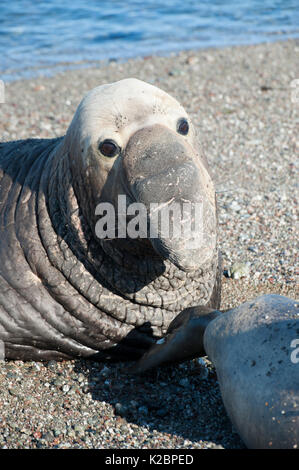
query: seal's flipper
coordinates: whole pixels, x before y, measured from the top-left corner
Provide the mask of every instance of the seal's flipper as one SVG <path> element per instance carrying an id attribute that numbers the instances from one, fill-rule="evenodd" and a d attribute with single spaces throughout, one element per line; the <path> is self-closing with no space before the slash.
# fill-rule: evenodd
<path id="1" fill-rule="evenodd" d="M 170 323 L 165 337 L 160 339 L 142 356 L 140 360 L 128 368 L 126 372 L 134 374 L 141 373 L 158 366 L 173 362 L 179 362 L 196 357 L 206 355 L 203 344 L 203 336 L 206 328 L 209 323 L 222 313 L 218 311 L 204 306 L 196 306 L 184 310 Z"/>

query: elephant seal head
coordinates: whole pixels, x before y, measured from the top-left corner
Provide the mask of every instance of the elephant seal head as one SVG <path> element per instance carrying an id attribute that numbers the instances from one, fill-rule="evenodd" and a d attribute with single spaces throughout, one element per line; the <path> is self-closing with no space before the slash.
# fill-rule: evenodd
<path id="1" fill-rule="evenodd" d="M 215 257 L 217 228 L 215 194 L 205 158 L 200 151 L 194 128 L 184 108 L 173 98 L 161 89 L 139 80 L 131 78 L 100 86 L 89 92 L 79 105 L 64 141 L 69 155 L 74 186 L 80 208 L 92 231 L 105 251 L 121 264 L 122 258 L 115 254 L 126 251 L 142 257 L 146 253 L 169 261 L 183 271 L 193 271 L 201 268 Z M 112 221 L 113 211 L 107 216 L 108 207 L 113 207 L 115 217 Z M 140 216 L 137 222 L 136 213 Z"/>

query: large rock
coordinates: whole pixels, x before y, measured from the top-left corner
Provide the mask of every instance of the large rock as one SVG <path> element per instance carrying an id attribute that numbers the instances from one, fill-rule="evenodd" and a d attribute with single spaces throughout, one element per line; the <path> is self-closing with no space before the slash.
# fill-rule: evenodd
<path id="1" fill-rule="evenodd" d="M 218 317 L 208 325 L 204 335 L 204 344 L 206 352 L 215 365 L 225 407 L 231 420 L 248 448 L 299 448 L 299 302 L 277 295 L 265 295 L 242 305 Z"/>

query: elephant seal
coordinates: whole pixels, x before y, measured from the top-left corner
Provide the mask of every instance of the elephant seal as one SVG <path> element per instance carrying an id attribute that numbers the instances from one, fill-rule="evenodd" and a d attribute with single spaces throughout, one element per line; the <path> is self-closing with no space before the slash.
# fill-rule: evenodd
<path id="1" fill-rule="evenodd" d="M 218 250 L 215 190 L 209 172 L 207 162 L 200 149 L 194 128 L 184 108 L 164 91 L 136 79 L 126 79 L 115 83 L 100 86 L 90 91 L 80 104 L 64 137 L 51 139 L 33 139 L 0 144 L 0 342 L 4 344 L 5 358 L 28 360 L 60 360 L 76 357 L 130 359 L 140 356 L 165 333 L 172 320 L 184 309 L 198 305 L 219 308 L 221 265 Z M 161 219 L 153 216 L 162 214 L 172 201 L 182 208 L 187 201 L 193 208 L 197 203 L 201 208 L 200 236 L 178 237 L 161 229 Z M 124 235 L 117 221 L 125 219 L 125 225 L 134 224 L 130 210 L 136 204 L 146 208 L 146 220 L 152 221 L 153 231 L 146 230 L 146 237 Z M 105 228 L 102 222 L 106 207 L 112 207 L 117 214 L 114 227 L 107 221 L 109 236 L 98 236 Z"/>
<path id="2" fill-rule="evenodd" d="M 245 303 L 210 322 L 204 334 L 204 348 L 215 366 L 225 407 L 231 420 L 248 448 L 299 448 L 299 303 L 280 295 L 264 295 Z M 297 343 L 297 354 L 295 348 Z"/>
<path id="3" fill-rule="evenodd" d="M 132 373 L 140 373 L 158 365 L 207 354 L 215 366 L 225 408 L 233 424 L 248 448 L 298 448 L 299 444 L 299 303 L 280 295 L 264 295 L 223 313 L 206 307 L 195 307 L 184 310 L 172 321 L 164 338 L 151 347 L 140 360 L 127 370 Z"/>

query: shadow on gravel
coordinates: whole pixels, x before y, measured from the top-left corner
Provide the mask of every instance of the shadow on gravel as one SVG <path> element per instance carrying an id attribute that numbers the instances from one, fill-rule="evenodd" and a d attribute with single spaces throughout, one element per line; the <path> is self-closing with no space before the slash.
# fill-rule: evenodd
<path id="1" fill-rule="evenodd" d="M 93 399 L 112 404 L 115 415 L 129 423 L 133 423 L 139 426 L 146 426 L 151 432 L 156 431 L 177 436 L 192 442 L 207 441 L 211 442 L 216 446 L 222 446 L 226 448 L 245 448 L 238 435 L 233 429 L 223 405 L 215 371 L 208 362 L 208 369 L 202 366 L 194 359 L 179 365 L 164 367 L 136 376 L 131 376 L 123 373 L 129 363 L 103 363 L 91 361 L 76 361 L 75 371 L 83 373 L 88 379 L 88 388 L 85 393 L 91 393 Z M 190 446 L 191 442 L 185 445 Z"/>

